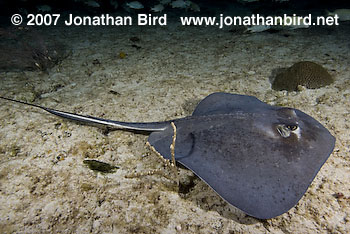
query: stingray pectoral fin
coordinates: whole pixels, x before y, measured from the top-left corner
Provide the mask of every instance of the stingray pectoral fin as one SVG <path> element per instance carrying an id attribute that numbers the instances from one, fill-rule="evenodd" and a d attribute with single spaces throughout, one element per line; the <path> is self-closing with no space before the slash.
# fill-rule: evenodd
<path id="1" fill-rule="evenodd" d="M 146 131 L 150 132 L 157 131 L 163 131 L 168 124 L 169 126 L 169 122 L 152 122 L 140 123 L 124 122 L 111 120 L 90 116 L 81 115 L 73 113 L 57 110 L 38 105 L 21 101 L 16 100 L 4 97 L 0 97 L 2 99 L 30 106 L 42 109 L 52 114 L 63 118 L 85 123 L 98 125 L 101 126 L 105 126 L 111 128 L 120 129 L 124 129 L 138 131 Z"/>
<path id="2" fill-rule="evenodd" d="M 239 111 L 247 113 L 254 112 L 263 109 L 274 109 L 275 107 L 269 105 L 252 96 L 243 95 L 226 93 L 220 92 L 216 92 L 218 93 L 213 93 L 208 96 L 201 101 L 197 106 L 194 111 L 192 115 L 195 116 L 200 116 L 220 114 L 226 114 L 235 113 Z"/>

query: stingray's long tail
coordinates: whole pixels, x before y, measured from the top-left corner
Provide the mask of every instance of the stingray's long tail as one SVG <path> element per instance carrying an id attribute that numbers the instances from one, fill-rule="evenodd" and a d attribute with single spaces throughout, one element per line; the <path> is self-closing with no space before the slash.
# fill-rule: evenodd
<path id="1" fill-rule="evenodd" d="M 169 124 L 169 122 L 154 122 L 138 123 L 126 122 L 116 121 L 89 116 L 80 115 L 73 113 L 61 111 L 34 104 L 25 102 L 4 97 L 0 97 L 0 98 L 6 100 L 34 107 L 42 109 L 50 113 L 60 117 L 80 122 L 97 125 L 104 126 L 111 128 L 120 129 L 124 129 L 138 131 L 145 131 L 149 132 L 158 131 L 163 131 Z"/>

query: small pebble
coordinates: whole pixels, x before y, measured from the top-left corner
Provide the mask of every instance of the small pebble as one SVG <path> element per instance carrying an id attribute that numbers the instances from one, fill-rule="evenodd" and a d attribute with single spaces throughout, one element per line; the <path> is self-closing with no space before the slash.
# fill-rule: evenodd
<path id="1" fill-rule="evenodd" d="M 175 228 L 177 231 L 181 231 L 182 230 L 181 225 L 177 225 Z"/>
<path id="2" fill-rule="evenodd" d="M 124 52 L 120 52 L 119 54 L 119 58 L 122 59 L 124 59 L 126 57 L 126 53 Z"/>

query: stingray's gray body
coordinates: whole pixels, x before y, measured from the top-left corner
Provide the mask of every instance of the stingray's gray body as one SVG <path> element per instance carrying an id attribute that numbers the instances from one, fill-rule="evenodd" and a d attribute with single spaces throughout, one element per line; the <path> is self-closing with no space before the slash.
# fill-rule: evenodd
<path id="1" fill-rule="evenodd" d="M 191 116 L 164 122 L 142 123 L 128 123 L 72 114 L 34 105 L 56 115 L 75 120 L 105 125 L 110 127 L 151 132 L 149 139 L 150 144 L 167 159 L 171 159 L 170 149 L 173 133 L 170 123 L 174 122 L 177 128 L 177 136 L 175 154 L 176 160 L 191 170 L 211 187 L 225 200 L 250 215 L 262 219 L 268 219 L 279 215 L 287 211 L 295 205 L 303 195 L 321 167 L 325 162 L 334 148 L 335 138 L 317 121 L 308 115 L 296 109 L 272 106 L 264 103 L 254 97 L 250 96 L 222 93 L 213 93 L 200 102 Z"/>

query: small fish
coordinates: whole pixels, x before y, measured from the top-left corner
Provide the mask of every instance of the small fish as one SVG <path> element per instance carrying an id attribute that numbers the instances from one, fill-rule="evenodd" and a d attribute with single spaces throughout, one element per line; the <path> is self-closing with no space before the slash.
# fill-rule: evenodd
<path id="1" fill-rule="evenodd" d="M 167 5 L 172 2 L 171 1 L 171 0 L 160 0 L 159 3 L 163 5 Z"/>
<path id="2" fill-rule="evenodd" d="M 88 6 L 97 8 L 101 6 L 100 5 L 98 2 L 91 0 L 90 0 L 86 2 L 83 3 Z"/>
<path id="3" fill-rule="evenodd" d="M 120 167 L 110 165 L 110 164 L 96 160 L 84 160 L 83 163 L 85 164 L 92 170 L 104 173 L 112 173 L 116 171 L 114 170 L 119 168 Z"/>
<path id="4" fill-rule="evenodd" d="M 350 21 L 350 9 L 336 9 L 335 11 L 331 12 L 327 11 L 328 15 L 329 16 L 333 16 L 337 15 L 338 16 L 340 21 Z"/>
<path id="5" fill-rule="evenodd" d="M 199 5 L 191 1 L 190 2 L 189 8 L 193 11 L 196 12 L 200 12 L 200 8 Z"/>
<path id="6" fill-rule="evenodd" d="M 28 11 L 24 8 L 19 8 L 18 11 L 20 14 L 27 15 L 29 14 Z"/>
<path id="7" fill-rule="evenodd" d="M 145 7 L 142 5 L 143 4 L 137 1 L 133 1 L 125 4 L 127 5 L 127 6 L 132 9 L 142 9 Z"/>
<path id="8" fill-rule="evenodd" d="M 117 0 L 110 0 L 110 5 L 115 9 L 117 9 L 119 5 Z"/>
<path id="9" fill-rule="evenodd" d="M 254 25 L 249 27 L 244 31 L 247 33 L 253 33 L 262 32 L 270 29 L 272 27 L 268 25 Z"/>
<path id="10" fill-rule="evenodd" d="M 303 18 L 302 16 L 292 15 L 294 16 L 289 16 L 288 15 L 289 19 L 285 18 L 281 21 L 282 20 L 276 20 L 276 23 L 280 25 L 281 26 L 289 28 L 291 30 L 303 28 L 309 28 L 310 26 L 310 24 L 304 22 Z"/>
<path id="11" fill-rule="evenodd" d="M 256 2 L 260 0 L 238 0 L 238 2 L 245 4 L 246 3 Z"/>
<path id="12" fill-rule="evenodd" d="M 181 0 L 177 0 L 172 2 L 171 3 L 172 8 L 186 8 L 190 6 L 190 2 L 188 1 Z"/>
<path id="13" fill-rule="evenodd" d="M 162 12 L 164 10 L 164 6 L 162 4 L 158 4 L 156 5 L 150 9 L 151 11 L 156 12 Z"/>
<path id="14" fill-rule="evenodd" d="M 43 12 L 41 13 L 47 12 L 51 12 L 52 8 L 48 5 L 41 5 L 36 7 L 38 11 L 39 12 Z"/>

